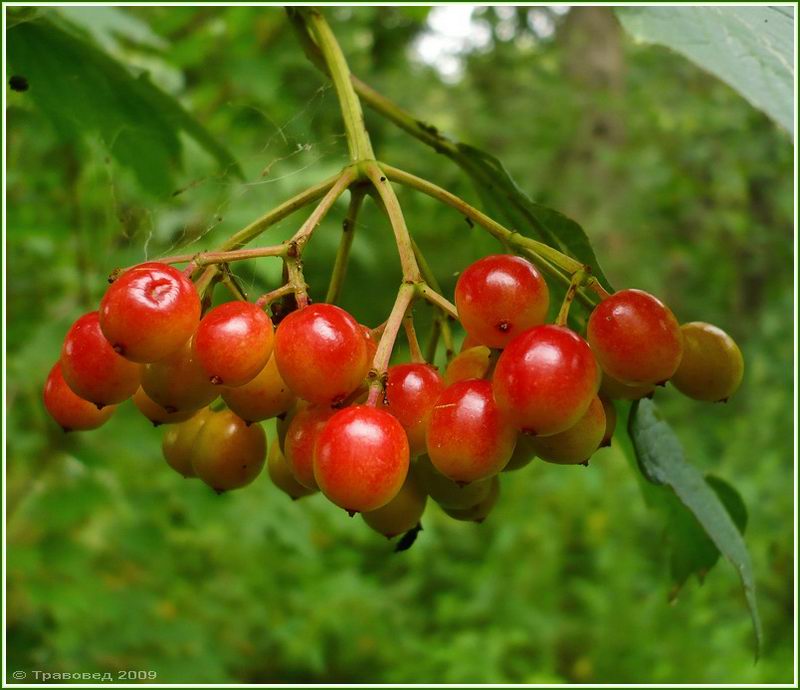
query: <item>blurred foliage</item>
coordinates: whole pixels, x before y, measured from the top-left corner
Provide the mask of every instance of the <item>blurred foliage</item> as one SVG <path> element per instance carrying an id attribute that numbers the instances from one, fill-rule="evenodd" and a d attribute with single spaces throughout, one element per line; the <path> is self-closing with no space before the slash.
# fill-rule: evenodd
<path id="1" fill-rule="evenodd" d="M 661 526 L 647 507 L 618 443 L 599 454 L 589 470 L 536 463 L 502 478 L 502 500 L 483 526 L 452 522 L 431 504 L 415 546 L 395 555 L 391 545 L 317 496 L 292 503 L 263 477 L 246 490 L 221 497 L 169 471 L 160 456 L 160 435 L 126 403 L 107 426 L 91 434 L 63 436 L 40 405 L 40 388 L 71 321 L 98 302 L 110 269 L 172 252 L 210 248 L 263 211 L 340 167 L 347 153 L 333 90 L 306 61 L 278 8 L 130 7 L 110 17 L 79 21 L 107 52 L 177 98 L 242 164 L 244 183 L 219 168 L 193 140 L 182 137 L 183 166 L 170 193 L 148 191 L 97 139 L 56 130 L 28 92 L 8 91 L 7 230 L 8 670 L 67 672 L 154 670 L 162 682 L 790 682 L 792 677 L 792 145 L 788 137 L 732 90 L 667 49 L 633 45 L 608 9 L 494 8 L 474 15 L 489 41 L 460 56 L 463 73 L 445 78 L 418 60 L 413 46 L 427 31 L 428 8 L 331 8 L 329 15 L 355 73 L 427 121 L 498 156 L 530 198 L 571 215 L 585 228 L 613 285 L 637 286 L 663 296 L 682 320 L 709 320 L 730 331 L 742 346 L 747 368 L 742 391 L 726 406 L 692 403 L 668 388 L 657 393 L 659 405 L 695 466 L 737 486 L 748 509 L 747 542 L 754 564 L 766 640 L 761 661 L 753 665 L 749 625 L 734 569 L 720 561 L 700 586 L 690 581 L 670 607 L 670 564 Z M 359 222 L 342 304 L 369 325 L 381 322 L 390 306 L 400 273 L 389 228 L 371 203 Z M 402 191 L 409 226 L 449 295 L 459 269 L 498 245 L 428 198 Z M 368 111 L 367 120 L 379 157 L 430 179 L 481 205 L 466 177 L 454 166 Z M 345 207 L 341 202 L 311 241 L 306 267 L 314 298 L 323 297 Z M 251 296 L 277 286 L 280 264 L 268 259 L 236 267 Z M 273 229 L 264 241 L 287 237 L 300 221 L 300 213 Z"/>

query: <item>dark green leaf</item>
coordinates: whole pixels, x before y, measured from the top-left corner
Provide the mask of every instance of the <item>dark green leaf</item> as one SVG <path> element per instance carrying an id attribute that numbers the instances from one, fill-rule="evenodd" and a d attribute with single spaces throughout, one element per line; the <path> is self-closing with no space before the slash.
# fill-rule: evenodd
<path id="1" fill-rule="evenodd" d="M 743 523 L 743 509 L 729 487 L 718 480 L 706 481 L 701 472 L 686 461 L 680 443 L 668 424 L 659 417 L 652 401 L 642 400 L 632 406 L 628 427 L 640 469 L 645 478 L 653 484 L 670 488 L 679 500 L 691 513 L 716 547 L 734 566 L 742 582 L 745 596 L 753 622 L 757 648 L 761 646 L 761 624 L 756 601 L 755 584 L 750 556 L 736 523 L 735 516 Z M 683 556 L 684 561 L 708 559 L 708 553 L 699 550 L 689 556 Z M 731 505 L 730 513 L 726 506 L 726 502 Z M 681 568 L 687 567 L 683 562 Z"/>

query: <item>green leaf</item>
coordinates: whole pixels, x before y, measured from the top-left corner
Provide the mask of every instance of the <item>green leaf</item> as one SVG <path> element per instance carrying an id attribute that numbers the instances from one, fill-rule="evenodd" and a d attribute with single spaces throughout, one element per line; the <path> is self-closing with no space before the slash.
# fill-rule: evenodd
<path id="1" fill-rule="evenodd" d="M 785 7 L 763 6 L 754 7 L 619 7 L 616 12 L 625 29 L 637 39 L 666 46 L 680 53 L 727 83 L 744 96 L 752 105 L 766 113 L 794 137 L 794 9 Z"/>
<path id="2" fill-rule="evenodd" d="M 62 136 L 78 142 L 88 135 L 99 135 L 117 161 L 132 170 L 143 188 L 158 196 L 174 189 L 173 176 L 180 166 L 182 146 L 178 135 L 183 131 L 194 139 L 218 161 L 223 170 L 241 176 L 241 170 L 229 152 L 173 98 L 153 85 L 145 73 L 135 78 L 119 63 L 91 44 L 57 27 L 46 19 L 39 18 L 32 21 L 21 22 L 6 31 L 9 61 L 15 72 L 27 78 L 31 88 L 26 93 L 53 123 Z"/>
<path id="3" fill-rule="evenodd" d="M 107 7 L 97 6 L 88 11 L 86 7 L 64 5 L 52 9 L 70 22 L 85 29 L 100 46 L 107 50 L 117 47 L 119 38 L 123 38 L 133 43 L 159 50 L 168 46 L 167 42 L 161 37 L 154 33 L 148 24 L 129 13 L 114 7 Z"/>
<path id="4" fill-rule="evenodd" d="M 756 642 L 757 654 L 761 647 L 762 633 L 756 598 L 754 577 L 750 557 L 734 516 L 743 524 L 745 519 L 740 499 L 732 494 L 730 488 L 719 480 L 707 481 L 700 471 L 686 461 L 680 443 L 668 424 L 659 417 L 652 401 L 640 400 L 631 407 L 628 428 L 640 470 L 646 479 L 653 484 L 670 488 L 681 504 L 689 510 L 714 546 L 732 563 L 740 578 L 753 623 Z M 679 556 L 678 574 L 682 575 L 684 569 L 694 564 L 708 562 L 708 551 L 699 546 L 692 546 L 690 550 Z M 730 513 L 725 503 L 731 503 Z"/>

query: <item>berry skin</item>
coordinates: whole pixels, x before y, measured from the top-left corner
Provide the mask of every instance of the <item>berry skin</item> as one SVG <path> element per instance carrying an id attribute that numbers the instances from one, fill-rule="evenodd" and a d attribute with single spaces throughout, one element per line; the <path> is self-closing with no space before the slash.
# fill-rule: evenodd
<path id="1" fill-rule="evenodd" d="M 43 392 L 43 402 L 50 416 L 61 426 L 64 431 L 82 431 L 95 429 L 101 426 L 108 420 L 115 410 L 115 406 L 106 406 L 99 410 L 96 405 L 78 396 L 72 391 L 63 378 L 60 362 L 56 362 L 48 375 Z"/>
<path id="2" fill-rule="evenodd" d="M 102 333 L 97 311 L 84 314 L 72 325 L 65 338 L 60 357 L 62 374 L 69 387 L 80 397 L 93 403 L 99 407 L 119 403 L 131 397 L 139 387 L 141 367 L 117 354 Z"/>
<path id="3" fill-rule="evenodd" d="M 336 411 L 328 406 L 319 406 L 311 405 L 300 407 L 288 426 L 283 443 L 283 450 L 295 479 L 302 485 L 311 489 L 319 489 L 314 473 L 314 459 L 315 451 L 321 431 Z"/>
<path id="4" fill-rule="evenodd" d="M 487 497 L 491 487 L 492 479 L 475 481 L 465 485 L 460 485 L 444 476 L 435 469 L 427 455 L 422 455 L 416 461 L 414 468 L 429 496 L 438 504 L 444 508 L 461 509 L 467 509 L 479 503 Z"/>
<path id="5" fill-rule="evenodd" d="M 498 477 L 496 475 L 487 481 L 489 485 L 486 497 L 476 504 L 470 507 L 461 509 L 447 508 L 443 508 L 445 513 L 452 518 L 461 521 L 468 521 L 481 523 L 486 519 L 496 503 L 499 497 L 500 482 Z"/>
<path id="6" fill-rule="evenodd" d="M 533 438 L 525 434 L 520 434 L 517 439 L 517 443 L 511 458 L 502 472 L 508 472 L 520 469 L 528 465 L 535 457 L 536 452 L 533 443 Z"/>
<path id="7" fill-rule="evenodd" d="M 169 411 L 190 411 L 199 409 L 208 405 L 217 397 L 219 390 L 209 380 L 207 375 L 199 363 L 193 349 L 191 338 L 178 350 L 163 360 L 143 366 L 141 384 L 143 390 L 152 401 Z"/>
<path id="8" fill-rule="evenodd" d="M 236 387 L 251 381 L 266 365 L 272 353 L 274 336 L 272 322 L 263 309 L 251 303 L 243 301 L 231 301 L 217 306 L 206 314 L 201 321 L 194 338 L 194 352 L 212 384 Z"/>
<path id="9" fill-rule="evenodd" d="M 622 383 L 630 385 L 663 383 L 670 379 L 680 364 L 683 347 L 679 324 L 670 310 L 658 298 L 639 290 L 630 289 L 618 292 L 605 299 L 592 311 L 587 326 L 587 336 L 592 349 L 603 370 Z"/>
<path id="10" fill-rule="evenodd" d="M 277 488 L 286 494 L 293 500 L 297 500 L 306 496 L 314 494 L 317 490 L 308 488 L 300 484 L 294 477 L 288 462 L 282 452 L 277 442 L 270 447 L 268 454 L 267 467 L 270 478 Z"/>
<path id="11" fill-rule="evenodd" d="M 498 360 L 493 377 L 493 389 L 498 406 L 509 421 L 522 431 L 535 436 L 545 436 L 561 432 L 573 426 L 585 412 L 599 387 L 599 369 L 588 343 L 568 328 L 554 325 L 543 325 L 528 330 L 512 341 L 503 352 Z"/>
<path id="12" fill-rule="evenodd" d="M 398 494 L 407 476 L 409 465 L 409 448 L 405 431 L 396 418 L 386 411 L 363 405 L 357 405 L 340 410 L 328 421 L 319 436 L 314 455 L 314 475 L 322 492 L 330 501 L 351 513 L 373 511 L 384 506 Z"/>
<path id="13" fill-rule="evenodd" d="M 517 433 L 501 414 L 492 395 L 492 383 L 485 380 L 471 379 L 453 384 L 444 390 L 438 399 L 431 414 L 427 437 L 428 455 L 434 467 L 447 478 L 460 483 L 467 483 L 487 478 L 501 471 L 508 462 L 514 450 Z"/>
<path id="14" fill-rule="evenodd" d="M 620 382 L 603 371 L 600 389 L 601 394 L 605 397 L 614 400 L 638 400 L 642 398 L 652 398 L 655 390 L 655 384 L 642 384 L 630 386 Z"/>
<path id="15" fill-rule="evenodd" d="M 680 392 L 695 400 L 715 402 L 727 401 L 737 390 L 743 378 L 744 364 L 741 352 L 734 340 L 724 331 L 710 324 L 701 322 L 691 322 L 681 326 L 683 341 L 683 358 L 671 381 Z"/>
<path id="16" fill-rule="evenodd" d="M 492 351 L 487 346 L 475 346 L 461 351 L 452 359 L 445 370 L 444 379 L 445 384 L 449 386 L 456 382 L 472 378 L 481 379 L 487 375 L 492 365 Z"/>
<path id="17" fill-rule="evenodd" d="M 275 343 L 276 362 L 281 375 L 295 394 L 310 402 L 318 404 L 339 404 L 362 383 L 371 365 L 363 329 L 350 314 L 335 305 L 325 304 L 314 304 L 289 314 L 277 328 Z"/>
<path id="18" fill-rule="evenodd" d="M 281 377 L 273 355 L 255 378 L 241 386 L 224 390 L 222 394 L 222 398 L 230 409 L 243 419 L 249 422 L 262 421 L 286 413 L 292 405 L 295 399 L 294 395 Z"/>
<path id="19" fill-rule="evenodd" d="M 504 348 L 516 335 L 529 328 L 544 323 L 549 307 L 549 291 L 546 283 L 536 268 L 526 260 L 512 255 L 492 255 L 479 260 L 469 266 L 458 279 L 455 290 L 455 301 L 461 323 L 469 335 L 480 344 L 495 348 Z"/>
<path id="20" fill-rule="evenodd" d="M 197 327 L 200 317 L 201 306 L 199 296 L 192 282 L 178 270 L 169 265 L 150 262 L 126 271 L 110 285 L 100 304 L 99 318 L 102 331 L 117 352 L 131 361 L 144 363 L 157 361 L 174 353 L 189 339 Z"/>
<path id="21" fill-rule="evenodd" d="M 605 431 L 599 447 L 607 447 L 611 446 L 613 435 L 615 431 L 617 419 L 617 413 L 613 401 L 601 396 L 606 422 Z"/>
<path id="22" fill-rule="evenodd" d="M 412 458 L 426 451 L 426 434 L 432 409 L 443 388 L 443 382 L 435 368 L 431 365 L 414 363 L 395 365 L 388 369 L 385 397 L 388 411 L 396 417 L 406 431 Z"/>
<path id="23" fill-rule="evenodd" d="M 370 366 L 371 366 L 377 351 L 378 343 L 378 339 L 373 337 L 372 330 L 368 326 L 361 324 L 360 327 L 364 336 L 367 349 L 367 358 Z"/>
<path id="24" fill-rule="evenodd" d="M 191 478 L 196 476 L 192 463 L 193 452 L 198 434 L 209 418 L 218 413 L 205 408 L 186 421 L 167 428 L 162 439 L 162 453 L 169 466 L 185 478 Z"/>
<path id="25" fill-rule="evenodd" d="M 192 455 L 192 466 L 196 475 L 216 492 L 222 492 L 243 487 L 253 482 L 264 466 L 266 455 L 266 439 L 264 431 L 259 424 L 248 425 L 241 418 L 227 410 L 211 415 L 202 426 L 196 438 Z"/>
<path id="26" fill-rule="evenodd" d="M 412 468 L 409 472 L 403 485 L 395 497 L 382 507 L 376 510 L 362 513 L 362 517 L 368 526 L 379 533 L 390 539 L 411 530 L 418 525 L 426 507 L 427 495 L 421 483 Z"/>
<path id="27" fill-rule="evenodd" d="M 144 417 L 148 419 L 154 426 L 158 426 L 162 424 L 170 424 L 182 422 L 187 420 L 195 414 L 195 410 L 169 411 L 154 401 L 146 394 L 144 390 L 140 387 L 133 396 L 132 400 L 134 404 Z"/>
<path id="28" fill-rule="evenodd" d="M 596 395 L 592 400 L 586 412 L 574 426 L 560 433 L 545 437 L 531 439 L 537 456 L 545 461 L 558 464 L 578 464 L 587 462 L 590 456 L 598 449 L 606 431 L 606 418 L 602 402 Z"/>

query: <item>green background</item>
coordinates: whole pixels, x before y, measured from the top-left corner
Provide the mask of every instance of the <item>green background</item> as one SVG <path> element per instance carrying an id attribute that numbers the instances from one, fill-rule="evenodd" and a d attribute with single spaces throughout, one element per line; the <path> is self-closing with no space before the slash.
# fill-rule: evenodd
<path id="1" fill-rule="evenodd" d="M 465 55 L 460 79 L 446 79 L 413 57 L 413 44 L 424 33 L 427 8 L 343 8 L 327 13 L 356 74 L 428 122 L 501 158 L 525 192 L 582 223 L 612 284 L 638 287 L 662 296 L 682 321 L 707 320 L 729 330 L 743 349 L 747 370 L 740 393 L 727 405 L 694 404 L 667 387 L 655 396 L 695 465 L 736 485 L 750 510 L 746 538 L 754 563 L 766 638 L 762 658 L 754 665 L 751 626 L 734 570 L 722 561 L 700 585 L 692 579 L 670 604 L 669 552 L 659 515 L 648 510 L 619 444 L 598 453 L 589 469 L 535 464 L 502 478 L 502 499 L 484 525 L 457 523 L 429 504 L 418 541 L 410 551 L 396 555 L 387 541 L 317 496 L 292 503 L 262 475 L 250 488 L 223 497 L 170 471 L 160 457 L 160 435 L 128 403 L 98 432 L 64 435 L 46 415 L 40 401 L 42 385 L 71 321 L 97 304 L 112 268 L 175 252 L 210 248 L 268 208 L 339 169 L 347 157 L 334 91 L 305 59 L 280 9 L 267 8 L 134 8 L 115 15 L 116 29 L 94 10 L 70 10 L 110 53 L 173 95 L 231 151 L 244 170 L 244 181 L 224 172 L 189 138 L 182 136 L 183 168 L 140 159 L 138 180 L 99 140 L 53 124 L 34 103 L 34 91 L 8 94 L 7 491 L 9 672 L 156 671 L 161 682 L 790 682 L 792 678 L 792 144 L 790 138 L 729 88 L 667 49 L 633 44 L 608 8 L 488 10 L 478 12 L 490 41 Z M 360 219 L 342 304 L 370 326 L 386 318 L 400 275 L 390 230 L 371 202 Z M 499 246 L 453 212 L 403 190 L 400 197 L 412 231 L 450 297 L 458 270 Z M 474 190 L 455 166 L 368 111 L 367 121 L 378 156 L 479 203 Z M 313 297 L 323 297 L 344 211 L 342 201 L 312 239 L 305 265 Z M 278 285 L 279 262 L 267 259 L 236 267 L 243 284 L 253 297 Z M 299 213 L 269 232 L 264 243 L 287 237 L 303 219 Z M 62 97 L 66 114 L 80 88 L 67 82 Z M 423 334 L 429 312 L 418 308 Z"/>

